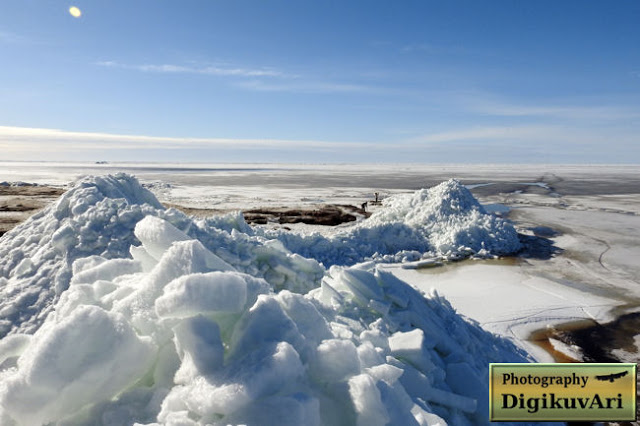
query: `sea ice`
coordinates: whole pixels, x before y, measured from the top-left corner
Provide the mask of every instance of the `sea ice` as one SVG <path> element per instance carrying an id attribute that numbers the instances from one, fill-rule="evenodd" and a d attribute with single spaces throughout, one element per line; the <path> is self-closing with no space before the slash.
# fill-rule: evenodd
<path id="1" fill-rule="evenodd" d="M 329 237 L 320 234 L 300 235 L 289 232 L 262 230 L 265 236 L 279 239 L 289 251 L 321 261 L 325 266 L 354 264 L 367 259 L 398 262 L 419 260 L 421 254 L 427 253 L 433 257 L 457 257 L 473 254 L 485 256 L 511 254 L 522 248 L 516 231 L 508 221 L 487 213 L 467 188 L 454 178 L 430 189 L 424 189 L 411 194 L 399 194 L 384 200 L 384 208 L 377 210 L 371 217 Z"/>
<path id="2" fill-rule="evenodd" d="M 151 365 L 156 348 L 148 339 L 138 336 L 122 315 L 109 313 L 95 306 L 81 305 L 71 315 L 58 323 L 48 323 L 34 335 L 32 341 L 18 361 L 18 369 L 12 374 L 5 375 L 0 400 L 0 404 L 6 413 L 20 424 L 45 424 L 60 420 L 90 403 L 94 404 L 113 397 L 137 381 Z"/>
<path id="3" fill-rule="evenodd" d="M 446 255 L 460 250 L 507 252 L 518 248 L 511 225 L 487 214 L 456 181 L 389 202 L 373 219 L 340 238 L 320 240 L 318 236 L 290 240 L 251 229 L 238 214 L 196 221 L 172 209 L 166 210 L 129 175 L 84 179 L 49 208 L 0 239 L 0 311 L 2 330 L 0 353 L 7 369 L 0 373 L 0 422 L 7 425 L 82 424 L 198 425 L 253 424 L 406 424 L 411 425 L 488 424 L 483 399 L 489 361 L 526 362 L 532 358 L 507 340 L 491 334 L 458 315 L 448 302 L 436 294 L 424 295 L 379 267 L 375 261 L 354 264 L 378 253 L 423 249 Z M 306 254 L 318 253 L 329 270 Z M 471 378 L 463 387 L 463 376 Z"/>
<path id="4" fill-rule="evenodd" d="M 189 317 L 201 313 L 227 312 L 232 313 L 240 312 L 245 306 L 247 295 L 247 285 L 242 275 L 235 273 L 211 272 L 204 274 L 198 274 L 184 275 L 172 281 L 164 287 L 164 293 L 155 302 L 155 309 L 160 317 L 172 317 L 176 318 Z"/>

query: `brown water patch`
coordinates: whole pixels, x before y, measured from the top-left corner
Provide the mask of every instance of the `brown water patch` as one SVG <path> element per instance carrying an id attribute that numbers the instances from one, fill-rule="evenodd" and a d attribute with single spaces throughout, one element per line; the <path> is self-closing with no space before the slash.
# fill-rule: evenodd
<path id="1" fill-rule="evenodd" d="M 623 362 L 612 352 L 615 350 L 623 350 L 629 353 L 636 355 L 631 362 L 635 362 L 640 360 L 634 337 L 640 333 L 640 312 L 636 312 L 623 315 L 611 322 L 604 324 L 595 323 L 588 327 L 580 328 L 573 330 L 563 330 L 560 336 L 563 337 L 565 342 L 572 342 L 582 348 L 584 353 L 584 360 L 587 362 Z"/>
<path id="2" fill-rule="evenodd" d="M 610 323 L 601 324 L 593 320 L 585 320 L 561 324 L 554 327 L 536 331 L 528 338 L 531 342 L 543 348 L 554 358 L 555 362 L 575 363 L 580 362 L 612 363 L 621 362 L 640 362 L 640 355 L 636 346 L 634 337 L 640 333 L 640 312 L 623 314 Z M 577 361 L 556 350 L 550 342 L 550 337 L 569 345 L 575 345 L 581 348 L 583 356 L 583 361 Z M 613 426 L 636 426 L 640 424 L 636 422 L 606 422 L 602 423 L 580 422 L 568 422 L 571 426 L 601 424 Z M 622 360 L 612 352 L 617 349 L 623 350 L 632 355 L 629 359 Z"/>
<path id="3" fill-rule="evenodd" d="M 467 258 L 459 260 L 454 260 L 442 261 L 441 263 L 435 264 L 431 267 L 421 267 L 416 269 L 419 273 L 430 274 L 440 274 L 451 271 L 456 268 L 479 264 L 501 266 L 518 266 L 523 260 L 516 256 L 508 256 L 506 257 L 501 257 L 493 259 L 479 259 Z"/>
<path id="4" fill-rule="evenodd" d="M 528 339 L 531 342 L 542 348 L 553 357 L 554 361 L 558 363 L 578 363 L 583 361 L 574 359 L 555 349 L 550 340 L 552 338 L 567 343 L 562 336 L 573 331 L 591 327 L 597 324 L 594 320 L 584 319 L 585 320 L 580 320 L 538 330 L 532 333 Z"/>

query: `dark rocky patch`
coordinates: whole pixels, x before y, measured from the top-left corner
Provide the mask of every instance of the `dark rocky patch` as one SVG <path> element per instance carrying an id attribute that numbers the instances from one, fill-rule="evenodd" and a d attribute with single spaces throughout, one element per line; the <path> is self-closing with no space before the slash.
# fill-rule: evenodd
<path id="1" fill-rule="evenodd" d="M 616 363 L 623 362 L 612 353 L 613 349 L 622 349 L 635 355 L 633 362 L 640 360 L 640 355 L 637 351 L 634 338 L 640 328 L 640 311 L 619 316 L 616 320 L 603 324 L 592 321 L 584 321 L 574 324 L 570 323 L 545 330 L 541 330 L 533 340 L 540 342 L 547 342 L 550 337 L 569 345 L 575 345 L 581 348 L 583 358 L 581 362 L 602 363 Z M 623 426 L 639 425 L 637 422 L 606 422 L 602 423 L 590 422 L 568 422 L 567 426 L 594 426 L 598 425 Z M 556 359 L 557 362 L 567 362 L 567 360 Z"/>
<path id="2" fill-rule="evenodd" d="M 334 226 L 344 223 L 355 221 L 357 218 L 353 213 L 358 213 L 366 216 L 369 214 L 354 206 L 346 205 L 325 205 L 312 209 L 269 209 L 265 208 L 248 210 L 243 212 L 246 222 L 253 224 L 264 224 L 276 222 L 280 224 L 284 224 L 301 223 L 317 225 Z"/>

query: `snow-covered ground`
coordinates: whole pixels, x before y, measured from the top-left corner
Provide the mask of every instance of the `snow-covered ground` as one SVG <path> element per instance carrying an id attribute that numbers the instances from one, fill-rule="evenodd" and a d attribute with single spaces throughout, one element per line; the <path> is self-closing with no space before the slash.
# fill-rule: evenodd
<path id="1" fill-rule="evenodd" d="M 79 175 L 119 169 L 134 173 L 161 201 L 225 211 L 269 205 L 346 202 L 357 205 L 379 192 L 388 200 L 368 220 L 334 228 L 296 227 L 294 234 L 266 226 L 250 228 L 237 213 L 210 219 L 192 219 L 175 210 L 165 210 L 152 195 L 127 176 L 84 180 L 50 207 L 0 239 L 1 342 L 0 419 L 2 424 L 227 424 L 485 424 L 488 362 L 549 360 L 549 355 L 526 340 L 534 329 L 586 317 L 604 321 L 625 309 L 639 309 L 636 255 L 639 229 L 638 196 L 629 190 L 640 176 L 633 168 L 570 166 L 503 167 L 366 165 L 360 166 L 209 165 L 186 168 L 179 165 L 64 165 L 3 163 L 0 180 L 66 185 Z M 509 211 L 519 232 L 539 235 L 524 240 L 526 257 L 516 262 L 487 259 L 493 255 L 514 253 L 521 248 L 513 227 L 498 216 Z M 460 183 L 452 180 L 426 191 L 413 191 L 454 177 L 462 178 L 497 215 L 488 214 Z M 483 258 L 418 269 L 438 261 L 471 254 Z M 558 342 L 556 347 L 568 353 L 574 350 Z"/>
<path id="2" fill-rule="evenodd" d="M 504 336 L 512 337 L 540 362 L 553 362 L 553 358 L 541 348 L 528 340 L 533 331 L 552 325 L 584 319 L 592 319 L 601 322 L 613 319 L 611 308 L 621 302 L 608 297 L 591 294 L 573 286 L 565 285 L 546 277 L 542 274 L 523 265 L 506 266 L 487 261 L 466 261 L 459 265 L 454 265 L 442 272 L 430 269 L 418 271 L 395 266 L 388 268 L 397 276 L 424 291 L 436 290 L 450 301 L 458 312 L 477 321 L 485 329 Z"/>
<path id="3" fill-rule="evenodd" d="M 600 194 L 615 194 L 635 192 L 640 185 L 640 176 L 635 165 L 596 166 L 574 165 L 487 165 L 361 164 L 227 164 L 205 163 L 201 164 L 165 163 L 114 163 L 102 164 L 82 163 L 0 162 L 0 181 L 20 181 L 45 184 L 66 185 L 82 176 L 126 172 L 134 175 L 163 201 L 193 207 L 201 207 L 226 211 L 262 206 L 292 206 L 319 203 L 361 203 L 365 200 L 372 200 L 376 191 L 383 196 L 430 187 L 455 176 L 466 184 L 487 185 L 474 192 L 478 194 L 499 190 L 501 185 L 517 183 L 513 190 L 525 190 L 531 186 L 521 183 L 566 185 L 568 192 L 583 194 L 594 191 Z"/>

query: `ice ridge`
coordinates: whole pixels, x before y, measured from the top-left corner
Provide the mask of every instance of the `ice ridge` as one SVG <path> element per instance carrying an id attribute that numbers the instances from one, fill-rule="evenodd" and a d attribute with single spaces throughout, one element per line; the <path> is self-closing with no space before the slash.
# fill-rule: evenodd
<path id="1" fill-rule="evenodd" d="M 489 362 L 529 362 L 529 356 L 511 342 L 491 334 L 456 313 L 448 302 L 436 294 L 424 295 L 372 262 L 325 268 L 315 260 L 291 252 L 281 240 L 267 238 L 247 226 L 240 214 L 196 221 L 173 209 L 167 210 L 131 176 L 119 175 L 82 180 L 56 203 L 0 239 L 0 290 L 3 296 L 1 310 L 5 335 L 0 341 L 0 425 L 224 425 L 228 424 L 269 425 L 386 425 L 488 425 L 486 376 Z M 459 183 L 450 180 L 444 187 L 389 201 L 387 214 L 373 217 L 373 224 L 406 222 L 417 233 L 432 237 L 424 222 L 431 217 L 442 227 L 447 220 L 464 230 L 466 222 L 492 224 L 478 204 L 457 190 Z M 468 243 L 468 230 L 447 239 L 447 244 Z M 436 202 L 437 191 L 453 194 L 448 202 Z"/>

